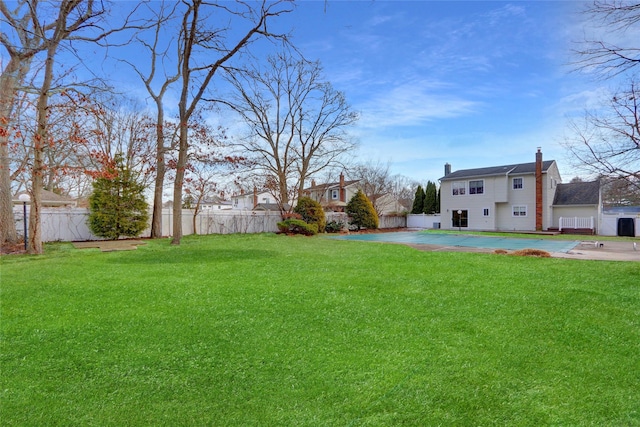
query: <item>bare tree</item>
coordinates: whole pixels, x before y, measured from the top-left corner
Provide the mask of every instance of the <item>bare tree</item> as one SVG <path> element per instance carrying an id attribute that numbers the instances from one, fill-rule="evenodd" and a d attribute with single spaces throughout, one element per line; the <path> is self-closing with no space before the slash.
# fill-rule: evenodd
<path id="1" fill-rule="evenodd" d="M 268 58 L 265 70 L 257 64 L 241 72 L 236 71 L 226 75 L 234 90 L 234 95 L 224 103 L 240 114 L 248 127 L 248 135 L 238 143 L 238 148 L 254 162 L 254 174 L 259 174 L 275 191 L 278 202 L 283 212 L 293 196 L 302 197 L 306 180 L 332 166 L 353 149 L 354 144 L 346 133 L 346 128 L 357 120 L 357 113 L 353 112 L 347 102 L 343 93 L 334 89 L 330 83 L 324 80 L 319 63 L 294 58 L 287 51 Z"/>
<path id="2" fill-rule="evenodd" d="M 588 24 L 601 31 L 601 35 L 588 38 L 575 51 L 577 60 L 573 63 L 576 70 L 590 73 L 598 79 L 610 79 L 626 77 L 625 87 L 614 91 L 602 104 L 600 108 L 586 112 L 581 122 L 574 120 L 570 123 L 572 135 L 566 138 L 564 144 L 574 158 L 574 166 L 583 169 L 597 176 L 614 179 L 624 179 L 637 188 L 640 175 L 640 113 L 639 109 L 640 85 L 638 70 L 640 63 L 640 39 L 636 36 L 640 30 L 640 3 L 621 1 L 596 1 L 585 9 Z"/>
<path id="3" fill-rule="evenodd" d="M 21 83 L 26 75 L 31 69 L 31 65 L 37 55 L 43 54 L 41 76 L 41 81 L 32 90 L 37 93 L 36 112 L 36 129 L 32 144 L 30 232 L 28 249 L 29 253 L 42 253 L 40 228 L 41 192 L 43 184 L 43 172 L 46 167 L 44 157 L 44 148 L 49 142 L 47 111 L 50 97 L 54 88 L 54 64 L 59 48 L 63 45 L 75 54 L 74 44 L 81 41 L 97 43 L 116 31 L 131 27 L 126 23 L 121 27 L 106 30 L 100 27 L 101 19 L 107 12 L 102 1 L 86 0 L 61 0 L 53 2 L 41 2 L 37 0 L 26 0 L 18 2 L 14 10 L 10 10 L 4 1 L 0 0 L 0 12 L 2 13 L 3 31 L 0 35 L 0 41 L 9 54 L 10 58 L 9 65 L 3 70 L 0 84 L 1 88 L 3 109 L 0 121 L 5 127 L 0 130 L 0 135 L 6 135 L 12 118 L 10 108 L 5 105 L 12 105 Z M 6 140 L 0 140 L 0 167 L 3 171 L 0 177 L 0 228 L 3 232 L 3 241 L 12 239 L 10 235 L 5 236 L 3 231 L 14 228 L 11 207 L 4 198 L 10 199 L 10 174 L 4 173 L 9 164 L 7 159 Z"/>
<path id="4" fill-rule="evenodd" d="M 587 112 L 581 122 L 571 121 L 572 135 L 566 138 L 564 145 L 572 154 L 575 166 L 594 175 L 627 180 L 640 191 L 640 90 L 635 83 L 631 81 L 629 90 L 619 92 L 609 100 L 607 105 L 599 111 Z"/>
<path id="5" fill-rule="evenodd" d="M 153 37 L 147 41 L 141 34 L 136 37 L 137 43 L 141 44 L 149 54 L 149 69 L 146 74 L 136 63 L 126 61 L 140 77 L 156 106 L 156 157 L 154 191 L 153 209 L 151 225 L 151 238 L 157 238 L 162 236 L 162 202 L 166 170 L 166 154 L 177 147 L 177 133 L 165 125 L 165 117 L 164 98 L 167 91 L 171 85 L 179 80 L 181 69 L 180 60 L 182 56 L 178 54 L 178 61 L 175 65 L 175 70 L 169 73 L 163 67 L 165 59 L 169 57 L 169 50 L 172 46 L 173 39 L 169 40 L 164 46 L 161 42 L 161 35 L 166 34 L 166 25 L 176 14 L 176 10 L 179 3 L 175 2 L 171 7 L 162 1 L 158 9 L 149 8 L 154 15 Z"/>
<path id="6" fill-rule="evenodd" d="M 188 127 L 190 120 L 213 78 L 233 57 L 239 54 L 258 38 L 263 37 L 272 38 L 285 37 L 271 32 L 268 27 L 271 20 L 291 11 L 289 0 L 280 0 L 272 2 L 264 0 L 259 3 L 238 1 L 234 3 L 222 2 L 208 2 L 201 0 L 183 0 L 182 4 L 186 9 L 182 17 L 178 55 L 181 66 L 180 73 L 181 88 L 178 105 L 180 126 L 179 131 L 178 155 L 173 192 L 173 233 L 172 244 L 179 245 L 182 237 L 182 212 L 180 202 L 182 198 L 183 187 L 189 152 Z M 208 22 L 215 14 L 225 26 L 214 28 Z M 231 21 L 235 24 L 232 32 L 229 26 Z"/>
<path id="7" fill-rule="evenodd" d="M 629 72 L 640 65 L 640 47 L 637 36 L 627 37 L 627 34 L 636 32 L 640 23 L 640 3 L 614 0 L 615 1 L 594 1 L 583 11 L 588 23 L 601 30 L 604 35 L 600 37 L 586 38 L 574 52 L 577 58 L 573 65 L 579 70 L 591 72 L 595 71 L 600 75 L 606 78 Z"/>
<path id="8" fill-rule="evenodd" d="M 51 30 L 56 22 L 41 26 L 33 16 L 33 11 L 37 6 L 37 2 L 24 10 L 22 2 L 15 10 L 10 10 L 4 0 L 0 0 L 1 23 L 3 28 L 0 34 L 0 42 L 9 55 L 9 61 L 0 75 L 0 243 L 17 241 L 17 235 L 14 225 L 11 184 L 9 145 L 9 137 L 11 133 L 12 114 L 18 92 L 21 85 L 30 69 L 35 55 L 47 48 L 42 32 Z M 9 36 L 9 31 L 14 31 L 13 37 Z"/>

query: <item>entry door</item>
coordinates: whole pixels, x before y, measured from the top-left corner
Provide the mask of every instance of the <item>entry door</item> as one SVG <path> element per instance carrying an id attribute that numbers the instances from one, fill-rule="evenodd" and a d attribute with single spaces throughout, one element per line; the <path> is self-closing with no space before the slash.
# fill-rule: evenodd
<path id="1" fill-rule="evenodd" d="M 453 211 L 452 220 L 452 227 L 457 228 L 466 227 L 464 228 L 468 227 L 468 211 L 466 210 L 460 210 L 460 214 L 457 209 Z"/>

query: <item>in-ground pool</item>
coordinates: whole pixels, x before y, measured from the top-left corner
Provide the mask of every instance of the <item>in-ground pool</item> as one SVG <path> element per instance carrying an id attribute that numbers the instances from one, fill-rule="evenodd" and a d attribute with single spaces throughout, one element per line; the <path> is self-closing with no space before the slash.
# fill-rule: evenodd
<path id="1" fill-rule="evenodd" d="M 346 240 L 380 242 L 435 245 L 446 247 L 467 247 L 493 249 L 517 250 L 524 249 L 537 249 L 549 252 L 568 252 L 578 245 L 578 241 L 553 240 L 547 239 L 502 237 L 437 233 L 413 232 L 390 232 L 388 233 L 360 234 L 333 236 L 331 238 L 342 240 Z"/>

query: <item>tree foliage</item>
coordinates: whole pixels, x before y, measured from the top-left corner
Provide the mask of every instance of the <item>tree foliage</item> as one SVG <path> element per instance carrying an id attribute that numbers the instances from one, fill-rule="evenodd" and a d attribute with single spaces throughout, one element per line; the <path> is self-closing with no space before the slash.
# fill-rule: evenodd
<path id="1" fill-rule="evenodd" d="M 124 164 L 122 156 L 118 155 L 107 169 L 93 183 L 93 192 L 89 199 L 90 206 L 89 227 L 95 235 L 114 240 L 122 236 L 131 237 L 137 237 L 147 227 L 148 213 L 148 206 L 144 197 L 144 186 L 136 180 L 135 174 Z"/>
<path id="2" fill-rule="evenodd" d="M 324 211 L 320 203 L 308 197 L 301 197 L 298 201 L 296 207 L 294 208 L 294 212 L 300 215 L 305 222 L 309 224 L 317 224 L 317 232 L 324 232 L 326 224 L 326 219 Z"/>
<path id="3" fill-rule="evenodd" d="M 424 202 L 423 207 L 423 213 L 428 214 L 434 214 L 439 211 L 438 207 L 437 196 L 437 188 L 435 182 L 428 181 L 426 186 Z"/>
<path id="4" fill-rule="evenodd" d="M 425 193 L 421 185 L 418 185 L 418 186 L 415 192 L 414 199 L 411 212 L 413 214 L 419 214 L 423 212 L 425 196 Z"/>
<path id="5" fill-rule="evenodd" d="M 371 202 L 360 189 L 356 193 L 347 204 L 345 211 L 350 216 L 350 224 L 357 226 L 359 229 L 363 228 L 374 229 L 378 228 L 379 222 L 378 216 Z"/>

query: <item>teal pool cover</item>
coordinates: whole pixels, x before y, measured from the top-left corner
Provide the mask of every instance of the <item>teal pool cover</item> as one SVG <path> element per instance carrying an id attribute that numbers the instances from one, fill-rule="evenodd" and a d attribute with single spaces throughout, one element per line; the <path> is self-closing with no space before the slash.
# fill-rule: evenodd
<path id="1" fill-rule="evenodd" d="M 345 240 L 382 242 L 412 244 L 420 244 L 446 246 L 512 250 L 529 249 L 537 249 L 549 252 L 567 252 L 571 250 L 581 242 L 575 241 L 565 241 L 545 239 L 527 238 L 517 238 L 486 236 L 451 234 L 444 234 L 417 232 L 390 232 L 388 233 L 361 234 L 334 236 L 330 238 Z"/>

